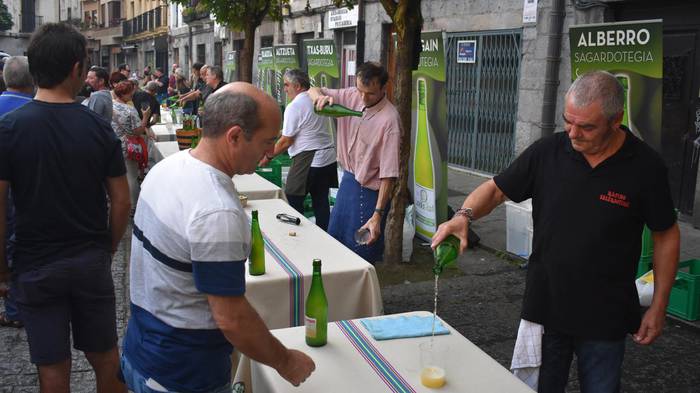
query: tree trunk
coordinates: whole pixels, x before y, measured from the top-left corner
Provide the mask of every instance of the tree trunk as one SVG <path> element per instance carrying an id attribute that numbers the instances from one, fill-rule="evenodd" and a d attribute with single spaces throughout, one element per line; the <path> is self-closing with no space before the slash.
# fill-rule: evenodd
<path id="1" fill-rule="evenodd" d="M 253 63 L 255 36 L 256 27 L 252 21 L 250 24 L 246 25 L 244 32 L 245 33 L 244 44 L 240 56 L 240 81 L 252 83 Z"/>
<path id="2" fill-rule="evenodd" d="M 399 175 L 392 194 L 392 205 L 388 215 L 385 236 L 384 263 L 392 264 L 400 263 L 402 259 L 403 223 L 405 214 L 405 208 L 409 198 L 409 193 L 407 188 L 411 149 L 411 130 L 412 70 L 417 67 L 417 57 L 420 51 L 420 34 L 422 27 L 421 0 L 399 0 L 393 15 L 389 14 L 394 24 L 397 37 L 396 62 L 396 83 L 394 87 L 394 103 L 398 111 L 402 128 L 401 133 L 399 153 Z"/>

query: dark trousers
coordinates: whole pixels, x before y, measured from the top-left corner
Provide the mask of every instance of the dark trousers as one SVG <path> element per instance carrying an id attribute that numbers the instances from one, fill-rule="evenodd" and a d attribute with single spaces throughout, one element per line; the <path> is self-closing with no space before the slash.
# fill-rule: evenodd
<path id="1" fill-rule="evenodd" d="M 327 232 L 330 214 L 329 193 L 329 187 L 337 187 L 337 164 L 334 163 L 325 167 L 310 167 L 307 182 L 307 191 L 311 196 L 316 225 Z M 304 214 L 304 202 L 305 196 L 286 194 L 289 204 L 300 213 Z"/>
<path id="2" fill-rule="evenodd" d="M 567 385 L 570 367 L 575 352 L 578 366 L 578 377 L 582 393 L 620 393 L 621 368 L 625 349 L 625 340 L 594 340 L 578 338 L 555 332 L 547 332 L 546 328 L 542 341 L 542 363 L 540 370 L 538 389 L 538 393 L 564 393 Z"/>

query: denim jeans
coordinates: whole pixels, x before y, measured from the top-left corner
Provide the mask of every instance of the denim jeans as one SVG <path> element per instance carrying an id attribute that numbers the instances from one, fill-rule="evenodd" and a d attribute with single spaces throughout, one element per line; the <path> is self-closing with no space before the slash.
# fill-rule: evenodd
<path id="1" fill-rule="evenodd" d="M 5 308 L 5 315 L 8 320 L 13 321 L 21 321 L 17 306 L 13 298 L 11 289 L 10 292 L 4 300 Z"/>
<path id="2" fill-rule="evenodd" d="M 555 332 L 547 332 L 546 327 L 542 342 L 542 363 L 540 370 L 538 393 L 564 393 L 567 384 L 570 366 L 575 352 L 577 358 L 579 383 L 582 393 L 618 393 L 620 389 L 621 370 L 625 348 L 625 340 L 594 340 L 578 338 Z"/>
<path id="3" fill-rule="evenodd" d="M 130 392 L 139 393 L 159 393 L 163 392 L 170 393 L 175 393 L 163 388 L 154 379 L 144 377 L 138 370 L 133 368 L 127 357 L 122 354 L 120 363 L 121 367 L 121 374 L 127 387 Z M 210 391 L 209 393 L 232 393 L 231 383 L 225 385 Z"/>

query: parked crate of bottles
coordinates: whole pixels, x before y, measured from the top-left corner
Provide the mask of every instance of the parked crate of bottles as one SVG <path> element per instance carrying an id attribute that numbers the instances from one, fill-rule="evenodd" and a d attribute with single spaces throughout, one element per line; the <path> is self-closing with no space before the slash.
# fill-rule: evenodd
<path id="1" fill-rule="evenodd" d="M 679 269 L 673 286 L 671 292 L 667 311 L 671 314 L 690 321 L 698 320 L 700 317 L 700 259 L 693 259 L 680 262 Z"/>

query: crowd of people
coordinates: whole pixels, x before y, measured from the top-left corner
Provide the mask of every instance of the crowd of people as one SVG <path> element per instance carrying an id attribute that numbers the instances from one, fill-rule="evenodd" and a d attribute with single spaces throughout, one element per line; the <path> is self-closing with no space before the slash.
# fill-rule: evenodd
<path id="1" fill-rule="evenodd" d="M 250 252 L 250 226 L 231 177 L 249 173 L 286 151 L 293 158 L 284 192 L 292 207 L 303 213 L 303 198 L 310 192 L 318 225 L 370 263 L 381 261 L 387 209 L 399 170 L 401 121 L 386 92 L 389 77 L 384 67 L 370 61 L 356 67 L 356 87 L 333 89 L 312 87 L 308 75 L 299 69 L 284 73 L 284 89 L 290 100 L 282 118 L 277 100 L 247 82 L 225 83 L 222 68 L 194 63 L 189 75 L 175 64 L 169 76 L 160 68 L 144 70 L 145 79 L 136 78 L 126 63 L 113 72 L 87 64 L 85 36 L 69 25 L 46 23 L 31 38 L 26 56 L 12 56 L 3 62 L 3 78 L 7 89 L 0 97 L 0 295 L 6 297 L 1 325 L 26 328 L 30 359 L 37 367 L 42 392 L 70 392 L 71 345 L 84 353 L 96 373 L 97 392 L 231 392 L 231 354 L 233 349 L 273 368 L 294 386 L 303 383 L 316 368 L 310 356 L 280 344 L 245 297 L 245 263 Z M 534 244 L 522 313 L 528 332 L 540 332 L 542 352 L 538 391 L 563 392 L 574 353 L 577 357 L 582 390 L 588 392 L 618 392 L 626 334 L 644 346 L 656 340 L 663 328 L 665 311 L 678 262 L 679 233 L 662 158 L 623 126 L 623 89 L 614 76 L 600 71 L 579 76 L 566 93 L 564 109 L 565 132 L 543 138 L 528 148 L 506 170 L 471 193 L 453 218 L 439 226 L 432 247 L 450 235 L 457 236 L 464 251 L 469 225 L 506 200 L 533 199 Z M 150 168 L 145 155 L 153 138 L 149 127 L 160 120 L 160 104 L 173 96 L 185 113 L 201 115 L 202 137 L 197 147 L 176 153 Z M 117 347 L 116 305 L 111 267 L 113 257 L 132 217 L 130 264 L 130 315 L 121 353 Z M 642 318 L 631 278 L 639 252 L 641 227 L 645 224 L 653 231 L 655 290 L 652 305 Z M 332 103 L 363 111 L 362 117 L 339 118 L 335 144 L 326 120 L 315 113 Z M 344 169 L 334 209 L 330 212 L 327 190 L 338 185 L 337 164 Z M 354 235 L 360 228 L 369 231 L 369 241 L 359 245 Z"/>
<path id="2" fill-rule="evenodd" d="M 250 173 L 286 150 L 293 159 L 285 191 L 292 205 L 302 213 L 304 196 L 311 192 L 318 225 L 325 230 L 333 220 L 328 201 L 329 188 L 337 186 L 336 148 L 326 120 L 316 114 L 308 75 L 300 70 L 290 70 L 284 75 L 285 89 L 291 101 L 282 119 L 277 101 L 249 83 L 225 83 L 222 67 L 194 63 L 188 75 L 175 63 L 168 77 L 160 68 L 144 70 L 144 78 L 138 78 L 125 63 L 112 72 L 87 63 L 85 38 L 74 28 L 63 24 L 45 24 L 33 35 L 25 56 L 10 57 L 3 64 L 7 90 L 0 98 L 0 230 L 0 295 L 6 297 L 2 326 L 26 327 L 31 360 L 37 367 L 42 392 L 69 392 L 70 345 L 85 353 L 97 376 L 97 392 L 150 391 L 230 391 L 230 356 L 232 348 L 273 367 L 292 384 L 301 384 L 314 369 L 314 362 L 304 353 L 286 348 L 269 333 L 259 315 L 246 300 L 244 265 L 250 250 L 250 229 L 231 179 L 233 175 Z M 392 105 L 384 97 L 387 75 L 383 67 L 369 62 L 358 69 L 361 89 L 322 91 L 371 110 L 392 141 L 372 140 L 369 128 L 356 127 L 355 120 L 340 124 L 339 133 L 361 133 L 363 152 L 350 148 L 354 161 L 347 161 L 346 177 L 363 156 L 373 164 L 362 166 L 364 183 L 347 193 L 367 192 L 381 205 L 363 222 L 342 223 L 344 216 L 336 218 L 337 225 L 369 226 L 373 236 L 368 247 L 379 239 L 382 228 L 375 217 L 382 217 L 389 193 L 383 177 L 396 177 L 398 118 Z M 197 148 L 181 152 L 154 166 L 141 154 L 153 148 L 152 125 L 160 121 L 161 103 L 177 102 L 185 113 L 202 117 L 202 139 Z M 130 273 L 131 314 L 120 359 L 117 343 L 114 285 L 111 274 L 111 260 L 131 218 L 133 225 Z M 144 345 L 165 340 L 169 345 Z"/>

